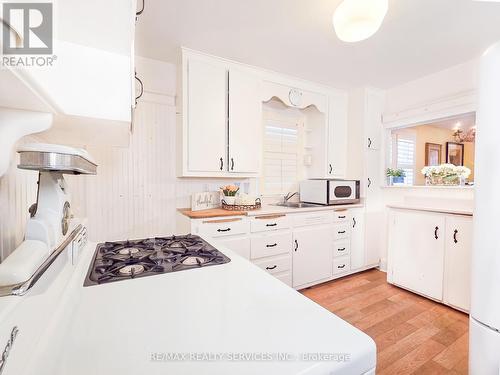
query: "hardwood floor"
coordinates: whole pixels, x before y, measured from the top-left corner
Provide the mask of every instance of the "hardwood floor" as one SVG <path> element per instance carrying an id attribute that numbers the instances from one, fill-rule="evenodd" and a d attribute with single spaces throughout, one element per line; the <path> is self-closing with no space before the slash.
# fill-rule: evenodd
<path id="1" fill-rule="evenodd" d="M 386 274 L 377 270 L 371 270 L 303 290 L 303 294 L 363 331 L 374 339 L 377 345 L 377 374 L 468 374 L 468 315 L 429 300 L 389 284 L 386 281 Z"/>

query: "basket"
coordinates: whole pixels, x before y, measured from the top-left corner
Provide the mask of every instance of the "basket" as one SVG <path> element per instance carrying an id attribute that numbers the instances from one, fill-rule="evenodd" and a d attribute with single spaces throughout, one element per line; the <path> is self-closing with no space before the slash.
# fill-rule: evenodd
<path id="1" fill-rule="evenodd" d="M 249 211 L 253 210 L 260 209 L 262 205 L 261 202 L 260 198 L 257 198 L 254 204 L 250 205 L 235 205 L 237 204 L 231 205 L 226 203 L 224 199 L 222 201 L 222 208 L 226 210 L 235 211 Z"/>

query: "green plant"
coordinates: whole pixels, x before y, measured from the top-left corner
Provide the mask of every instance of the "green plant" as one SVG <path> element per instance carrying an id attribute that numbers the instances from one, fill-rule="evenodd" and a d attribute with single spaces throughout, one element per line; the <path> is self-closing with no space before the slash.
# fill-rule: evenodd
<path id="1" fill-rule="evenodd" d="M 386 172 L 386 175 L 389 177 L 406 177 L 406 175 L 403 169 L 396 169 L 388 168 Z"/>

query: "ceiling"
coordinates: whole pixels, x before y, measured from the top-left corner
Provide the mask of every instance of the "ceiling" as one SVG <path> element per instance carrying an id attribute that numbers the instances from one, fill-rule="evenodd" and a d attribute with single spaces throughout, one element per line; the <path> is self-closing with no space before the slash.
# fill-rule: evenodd
<path id="1" fill-rule="evenodd" d="M 383 88 L 391 87 L 478 57 L 489 45 L 500 39 L 500 3 L 465 0 L 390 0 L 388 13 L 380 31 L 368 40 L 352 44 L 341 42 L 335 35 L 331 22 L 333 11 L 341 0 L 146 0 L 146 8 L 138 22 L 136 36 L 136 53 L 142 56 L 175 63 L 176 52 L 181 45 L 208 53 L 340 88 L 349 88 L 367 85 Z"/>
<path id="2" fill-rule="evenodd" d="M 470 113 L 452 117 L 452 118 L 445 119 L 434 122 L 435 123 L 425 124 L 427 125 L 454 130 L 459 129 L 463 131 L 466 131 L 477 125 L 476 124 L 476 116 L 475 111 L 474 113 Z"/>

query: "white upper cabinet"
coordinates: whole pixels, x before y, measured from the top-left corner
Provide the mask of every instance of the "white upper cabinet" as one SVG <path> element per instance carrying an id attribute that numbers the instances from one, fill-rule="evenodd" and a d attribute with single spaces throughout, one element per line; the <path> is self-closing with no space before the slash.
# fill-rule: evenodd
<path id="1" fill-rule="evenodd" d="M 385 96 L 382 91 L 374 89 L 366 89 L 365 100 L 365 141 L 365 147 L 369 149 L 378 150 L 381 148 L 382 127 L 382 117 L 385 101 Z"/>
<path id="2" fill-rule="evenodd" d="M 258 77 L 250 72 L 245 72 L 232 67 L 229 71 L 229 152 L 228 169 L 230 173 L 258 173 L 260 167 L 261 151 L 262 115 L 262 104 L 259 97 L 261 85 Z"/>
<path id="3" fill-rule="evenodd" d="M 328 127 L 328 159 L 326 175 L 327 177 L 338 178 L 345 178 L 346 170 L 347 145 L 348 137 L 347 133 L 348 113 L 348 94 L 340 93 L 338 94 L 330 94 L 329 98 Z"/>
<path id="4" fill-rule="evenodd" d="M 227 169 L 226 158 L 227 106 L 227 69 L 222 65 L 209 63 L 191 58 L 187 64 L 187 135 L 189 142 L 187 159 L 189 171 L 210 172 L 223 172 Z"/>

